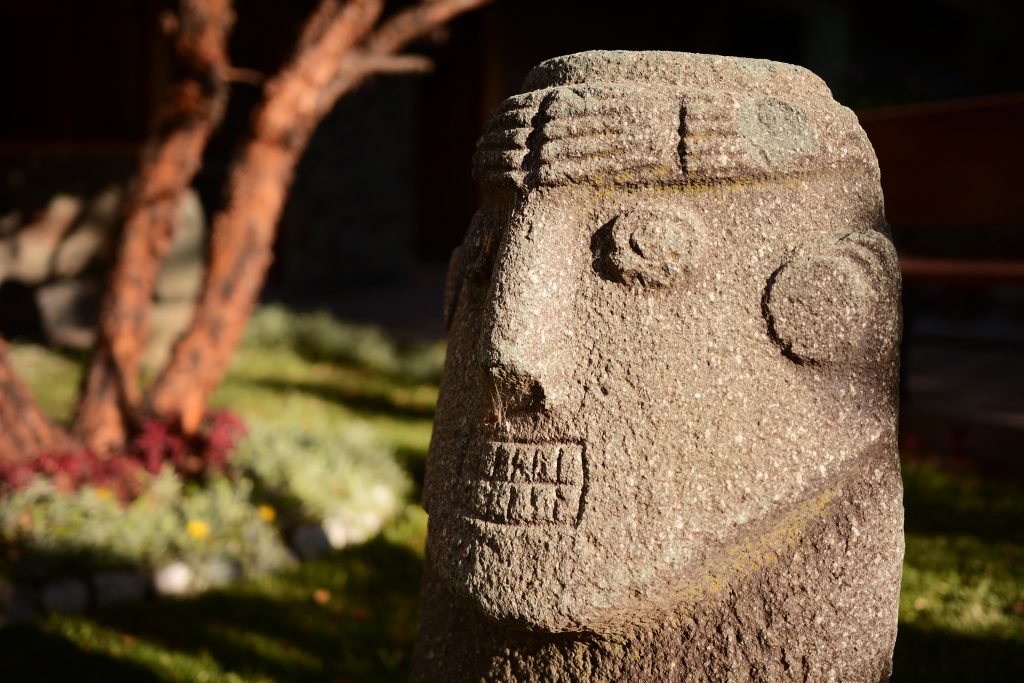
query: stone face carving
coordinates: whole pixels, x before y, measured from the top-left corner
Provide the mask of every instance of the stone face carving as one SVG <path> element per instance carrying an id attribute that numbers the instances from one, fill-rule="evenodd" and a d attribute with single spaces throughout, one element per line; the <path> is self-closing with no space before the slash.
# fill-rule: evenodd
<path id="1" fill-rule="evenodd" d="M 772 62 L 678 53 L 590 52 L 549 60 L 530 72 L 523 91 L 496 109 L 478 146 L 474 169 L 485 199 L 451 265 L 445 303 L 449 348 L 426 475 L 425 498 L 430 524 L 414 678 L 421 681 L 746 680 L 872 681 L 888 679 L 895 636 L 903 546 L 901 486 L 896 448 L 897 343 L 900 331 L 899 271 L 885 221 L 875 156 L 853 113 L 834 102 L 824 83 L 802 68 Z"/>

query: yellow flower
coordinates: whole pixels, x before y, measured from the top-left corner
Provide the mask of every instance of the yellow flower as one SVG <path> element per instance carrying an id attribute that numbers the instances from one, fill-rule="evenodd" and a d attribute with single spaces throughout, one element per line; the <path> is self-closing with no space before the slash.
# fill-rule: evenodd
<path id="1" fill-rule="evenodd" d="M 276 512 L 273 507 L 264 504 L 259 506 L 258 510 L 260 518 L 265 522 L 270 523 L 274 521 L 276 517 Z"/>
<path id="2" fill-rule="evenodd" d="M 108 488 L 104 487 L 96 487 L 95 492 L 96 496 L 101 500 L 106 500 L 110 498 L 111 492 Z"/>
<path id="3" fill-rule="evenodd" d="M 200 539 L 207 537 L 210 531 L 209 527 L 203 520 L 190 520 L 186 526 L 186 530 L 189 535 L 195 538 Z"/>

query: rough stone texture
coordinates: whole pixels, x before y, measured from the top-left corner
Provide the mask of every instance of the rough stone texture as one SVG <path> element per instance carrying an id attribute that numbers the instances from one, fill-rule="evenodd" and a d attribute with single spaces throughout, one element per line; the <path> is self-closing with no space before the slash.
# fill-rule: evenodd
<path id="1" fill-rule="evenodd" d="M 901 488 L 896 447 L 897 344 L 900 330 L 899 272 L 885 221 L 876 158 L 853 113 L 837 104 L 822 81 L 802 68 L 772 62 L 676 53 L 589 52 L 543 62 L 528 77 L 523 91 L 497 108 L 478 146 L 474 169 L 485 199 L 452 263 L 445 305 L 449 349 L 424 487 L 430 523 L 414 679 L 424 681 L 728 680 L 881 681 L 890 673 L 903 550 Z"/>
<path id="2" fill-rule="evenodd" d="M 37 284 L 46 280 L 51 274 L 53 259 L 61 241 L 72 227 L 82 208 L 82 199 L 73 195 L 59 194 L 52 198 L 48 205 L 38 218 L 18 231 L 13 237 L 12 249 L 14 261 L 14 269 L 7 276 L 27 284 Z"/>
<path id="3" fill-rule="evenodd" d="M 143 367 L 155 372 L 164 366 L 169 359 L 174 344 L 181 334 L 185 332 L 192 320 L 195 310 L 195 300 L 182 300 L 180 301 L 156 301 L 151 311 L 151 335 L 142 359 Z"/>
<path id="4" fill-rule="evenodd" d="M 303 561 L 313 559 L 330 551 L 332 546 L 329 538 L 322 525 L 314 524 L 303 524 L 294 528 L 290 534 L 290 544 L 296 555 Z"/>
<path id="5" fill-rule="evenodd" d="M 121 185 L 114 184 L 106 188 L 91 200 L 84 216 L 75 225 L 70 233 L 61 242 L 54 253 L 52 276 L 59 278 L 72 278 L 81 274 L 90 266 L 100 260 L 109 258 L 116 242 L 116 233 L 120 222 L 124 192 Z"/>
<path id="6" fill-rule="evenodd" d="M 16 584 L 0 584 L 0 627 L 12 623 L 18 623 L 30 620 L 37 614 L 37 607 L 34 592 L 19 589 Z"/>
<path id="7" fill-rule="evenodd" d="M 95 342 L 96 334 L 96 321 L 99 315 L 100 289 L 98 281 L 91 278 L 70 278 L 45 284 L 35 290 L 35 299 L 44 333 L 51 343 L 66 348 L 87 348 Z"/>
<path id="8" fill-rule="evenodd" d="M 32 296 L 43 332 L 51 343 L 68 348 L 86 349 L 95 345 L 102 292 L 107 273 L 103 265 L 109 261 L 116 249 L 124 193 L 121 185 L 110 185 L 89 200 L 69 194 L 58 194 L 51 199 L 45 211 L 31 223 L 23 226 L 0 226 L 0 282 L 10 279 L 33 288 Z M 178 205 L 175 231 L 169 251 L 161 266 L 155 286 L 151 336 L 144 361 L 149 368 L 161 367 L 170 355 L 170 349 L 191 321 L 203 278 L 207 229 L 206 219 L 198 194 L 189 188 Z"/>
<path id="9" fill-rule="evenodd" d="M 86 582 L 80 579 L 60 579 L 47 584 L 40 590 L 40 602 L 46 610 L 63 613 L 84 611 L 89 606 L 89 591 Z"/>
<path id="10" fill-rule="evenodd" d="M 188 565 L 181 561 L 175 561 L 155 571 L 153 578 L 153 587 L 158 595 L 180 596 L 193 594 L 196 589 L 195 573 Z"/>
<path id="11" fill-rule="evenodd" d="M 190 189 L 184 193 L 178 206 L 174 233 L 170 247 L 160 266 L 160 270 L 155 286 L 155 299 L 160 302 L 194 301 L 201 290 L 204 267 L 207 226 L 206 219 L 199 196 L 194 190 Z"/>
<path id="12" fill-rule="evenodd" d="M 101 606 L 128 601 L 137 601 L 145 598 L 150 589 L 151 581 L 146 575 L 133 571 L 124 570 L 98 573 L 92 577 L 93 594 L 97 605 Z"/>

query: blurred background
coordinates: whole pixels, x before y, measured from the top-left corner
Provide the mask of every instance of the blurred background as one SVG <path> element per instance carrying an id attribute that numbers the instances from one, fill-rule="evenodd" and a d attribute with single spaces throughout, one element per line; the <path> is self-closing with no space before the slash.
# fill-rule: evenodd
<path id="1" fill-rule="evenodd" d="M 895 680 L 1021 680 L 1024 677 L 1024 506 L 1019 497 L 1024 458 L 1024 5 L 1014 0 L 877 0 L 598 4 L 588 2 L 499 1 L 455 19 L 420 49 L 435 67 L 430 74 L 377 77 L 342 99 L 318 127 L 297 171 L 274 243 L 274 259 L 250 335 L 219 402 L 255 421 L 275 410 L 255 402 L 251 379 L 272 405 L 283 396 L 325 403 L 324 418 L 369 424 L 409 474 L 412 486 L 402 495 L 415 507 L 436 387 L 442 291 L 448 255 L 461 240 L 477 202 L 470 157 L 489 111 L 515 92 L 532 64 L 583 49 L 659 49 L 758 57 L 802 65 L 821 75 L 841 103 L 855 109 L 879 156 L 888 215 L 905 273 L 901 444 L 907 472 L 907 562 Z M 110 270 L 126 188 L 172 73 L 172 45 L 161 28 L 161 16 L 176 3 L 153 0 L 6 0 L 0 5 L 0 337 L 16 340 L 14 363 L 56 418 L 66 418 L 84 356 L 93 343 L 105 274 Z M 145 608 L 50 618 L 0 631 L 0 647 L 59 648 L 75 664 L 104 677 L 156 676 L 159 681 L 195 667 L 215 680 L 232 672 L 255 680 L 379 680 L 403 676 L 414 626 L 417 550 L 394 551 L 387 534 L 412 548 L 421 532 L 422 519 L 407 510 L 377 539 L 330 555 L 284 580 L 297 591 L 317 583 L 320 598 L 295 597 L 295 628 L 266 634 L 280 653 L 261 663 L 250 636 L 185 635 L 145 619 Z M 154 363 L 184 327 L 199 289 L 210 217 L 220 205 L 232 156 L 262 95 L 259 79 L 242 77 L 232 83 L 227 115 L 206 150 L 193 193 L 182 203 L 179 231 L 156 286 L 155 342 L 147 353 Z M 274 73 L 287 57 L 312 0 L 236 2 L 237 26 L 229 40 L 232 65 L 255 73 Z M 236 594 L 214 593 L 167 610 L 185 625 L 207 621 L 209 613 L 246 615 L 224 629 L 265 614 Z M 270 377 L 257 348 L 292 344 L 295 373 Z M 334 603 L 369 591 L 383 601 L 353 610 Z M 341 632 L 358 645 L 341 660 L 331 647 Z M 133 668 L 119 670 L 110 652 L 127 652 Z M 135 645 L 169 649 L 172 665 Z M 421 529 L 402 537 L 394 523 Z"/>
<path id="2" fill-rule="evenodd" d="M 907 433 L 933 445 L 1010 457 L 1022 420 L 1020 361 L 1014 350 L 1024 338 L 1024 236 L 1019 195 L 1024 72 L 1020 48 L 1022 9 L 1010 0 L 937 0 L 902 2 L 747 2 L 632 6 L 628 11 L 522 0 L 498 3 L 455 20 L 441 43 L 427 49 L 437 65 L 430 76 L 378 78 L 343 100 L 319 127 L 301 165 L 280 225 L 265 297 L 303 308 L 327 307 L 348 318 L 378 323 L 406 337 L 435 337 L 441 334 L 437 304 L 447 257 L 461 237 L 477 202 L 469 168 L 475 140 L 489 111 L 516 90 L 531 65 L 551 56 L 594 48 L 682 50 L 773 59 L 806 66 L 824 78 L 839 100 L 857 111 L 880 157 L 889 218 L 906 266 L 907 354 L 906 415 L 916 426 Z M 8 98 L 0 117 L 0 234 L 5 242 L 43 215 L 91 211 L 113 231 L 118 195 L 134 170 L 138 154 L 171 74 L 172 54 L 158 17 L 173 3 L 102 0 L 78 2 L 8 0 L 0 10 L 0 72 Z M 49 340 L 87 344 L 76 322 L 88 327 L 105 254 L 65 253 L 57 273 L 35 263 L 12 269 L 10 250 L 0 246 L 0 331 L 8 335 L 44 333 Z M 236 65 L 268 74 L 281 64 L 313 2 L 265 3 L 241 1 L 230 51 Z M 205 216 L 218 206 L 230 155 L 238 145 L 261 88 L 235 82 L 225 122 L 215 134 L 194 185 Z M 89 259 L 97 274 L 74 287 L 64 276 Z M 98 238 L 78 250 L 101 250 Z"/>

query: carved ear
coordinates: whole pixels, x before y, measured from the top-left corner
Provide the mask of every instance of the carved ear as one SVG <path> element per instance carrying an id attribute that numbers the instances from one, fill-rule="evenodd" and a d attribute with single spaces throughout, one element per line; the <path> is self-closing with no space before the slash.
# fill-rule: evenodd
<path id="1" fill-rule="evenodd" d="M 900 275 L 895 251 L 890 241 L 879 233 L 871 231 L 848 234 L 837 241 L 817 243 L 782 265 L 771 277 L 766 288 L 763 307 L 770 335 L 789 357 L 798 362 L 814 364 L 866 364 L 890 361 L 898 344 L 901 327 L 901 316 L 899 304 Z"/>
<path id="2" fill-rule="evenodd" d="M 444 297 L 443 321 L 445 332 L 449 330 L 455 313 L 464 278 L 464 271 L 463 250 L 462 246 L 457 246 L 453 251 L 449 261 L 449 266 L 446 277 Z"/>

